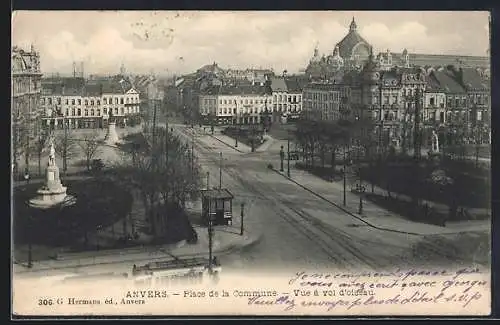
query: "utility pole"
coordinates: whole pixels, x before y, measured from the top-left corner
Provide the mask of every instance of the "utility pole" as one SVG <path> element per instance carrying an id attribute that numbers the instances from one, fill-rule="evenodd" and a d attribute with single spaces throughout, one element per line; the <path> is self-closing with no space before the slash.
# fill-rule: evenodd
<path id="1" fill-rule="evenodd" d="M 240 132 L 240 125 L 238 119 L 238 115 L 237 102 L 238 101 L 234 100 L 236 112 L 236 121 L 238 133 L 236 134 L 235 141 L 235 147 L 238 147 L 238 139 Z"/>
<path id="2" fill-rule="evenodd" d="M 420 130 L 420 123 L 421 99 L 421 95 L 420 90 L 418 87 L 416 90 L 415 103 L 415 107 L 414 128 L 414 157 L 416 161 L 420 160 L 421 156 L 421 151 Z"/>
<path id="3" fill-rule="evenodd" d="M 281 145 L 280 152 L 280 172 L 283 172 L 284 170 L 284 149 L 283 145 Z"/>
<path id="4" fill-rule="evenodd" d="M 28 243 L 28 268 L 32 268 L 33 264 L 32 263 L 32 239 L 31 233 L 30 236 Z M 33 224 L 32 226 L 33 219 L 31 214 L 30 212 L 29 219 L 29 225 L 30 233 L 33 229 Z"/>
<path id="5" fill-rule="evenodd" d="M 241 203 L 241 224 L 240 235 L 243 236 L 244 232 L 244 209 L 245 203 Z"/>
<path id="6" fill-rule="evenodd" d="M 213 246 L 212 238 L 213 236 L 213 224 L 211 212 L 211 202 L 209 199 L 208 206 L 208 229 L 209 249 L 209 270 L 211 273 L 212 269 L 212 264 L 213 256 L 212 258 L 213 250 L 212 252 Z"/>
<path id="7" fill-rule="evenodd" d="M 222 152 L 220 152 L 220 158 L 219 179 L 219 187 L 221 190 L 222 186 Z"/>
<path id="8" fill-rule="evenodd" d="M 191 177 L 194 178 L 194 131 L 192 134 L 191 152 Z"/>
<path id="9" fill-rule="evenodd" d="M 290 138 L 288 135 L 287 144 L 287 157 L 288 155 L 287 160 L 287 176 L 290 177 Z"/>
<path id="10" fill-rule="evenodd" d="M 344 163 L 343 172 L 343 205 L 346 206 L 346 169 L 347 165 L 346 158 L 346 148 L 344 145 L 344 155 L 343 159 Z"/>

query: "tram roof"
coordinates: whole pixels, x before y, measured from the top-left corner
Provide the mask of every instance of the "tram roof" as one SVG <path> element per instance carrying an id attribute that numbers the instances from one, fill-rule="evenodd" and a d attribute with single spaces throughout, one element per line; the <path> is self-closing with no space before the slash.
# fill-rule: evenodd
<path id="1" fill-rule="evenodd" d="M 216 199 L 233 199 L 234 197 L 230 192 L 228 189 L 210 189 L 208 190 L 203 190 L 201 191 L 202 195 L 202 198 L 211 200 Z"/>

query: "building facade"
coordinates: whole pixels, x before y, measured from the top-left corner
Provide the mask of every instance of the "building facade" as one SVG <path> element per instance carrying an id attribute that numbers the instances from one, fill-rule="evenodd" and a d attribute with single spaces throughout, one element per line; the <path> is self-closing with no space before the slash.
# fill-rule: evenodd
<path id="1" fill-rule="evenodd" d="M 11 112 L 12 130 L 11 134 L 13 154 L 13 169 L 17 173 L 18 160 L 24 154 L 25 164 L 27 167 L 34 140 L 40 131 L 39 116 L 41 92 L 41 82 L 42 74 L 40 68 L 40 54 L 31 46 L 30 51 L 25 51 L 17 47 L 12 47 L 11 58 L 11 70 L 12 76 L 11 83 Z"/>
<path id="2" fill-rule="evenodd" d="M 340 108 L 341 97 L 341 93 L 337 88 L 335 84 L 327 83 L 312 83 L 303 88 L 303 111 L 306 118 L 330 121 L 340 120 L 342 116 Z"/>
<path id="3" fill-rule="evenodd" d="M 42 116 L 43 124 L 53 129 L 62 129 L 65 124 L 70 128 L 102 128 L 106 126 L 111 113 L 115 118 L 118 124 L 125 126 L 129 117 L 140 115 L 140 102 L 139 93 L 132 87 L 119 80 L 100 80 L 96 82 L 89 82 L 82 78 L 64 78 L 54 82 L 48 82 L 43 84 L 43 92 L 41 100 Z"/>
<path id="4" fill-rule="evenodd" d="M 199 97 L 199 104 L 200 114 L 205 118 L 210 115 L 216 120 L 218 124 L 258 124 L 262 122 L 263 114 L 267 113 L 272 113 L 272 97 L 268 87 L 263 84 L 235 84 L 237 85 L 217 86 L 209 89 L 205 89 Z"/>

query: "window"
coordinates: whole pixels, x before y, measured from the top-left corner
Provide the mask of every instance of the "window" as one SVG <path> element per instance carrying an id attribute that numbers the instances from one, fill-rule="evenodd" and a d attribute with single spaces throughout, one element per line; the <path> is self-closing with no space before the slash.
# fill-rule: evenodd
<path id="1" fill-rule="evenodd" d="M 430 99 L 430 105 L 433 106 L 435 105 L 435 99 L 436 98 L 432 97 Z"/>
<path id="2" fill-rule="evenodd" d="M 121 107 L 121 115 L 124 115 L 124 107 Z"/>
<path id="3" fill-rule="evenodd" d="M 52 103 L 52 98 L 48 98 L 48 104 L 51 105 Z"/>
<path id="4" fill-rule="evenodd" d="M 440 112 L 439 117 L 439 119 L 440 123 L 444 123 L 444 114 L 445 116 L 444 112 Z"/>
<path id="5" fill-rule="evenodd" d="M 118 108 L 115 108 L 114 112 L 115 110 L 115 115 L 118 115 Z"/>
<path id="6" fill-rule="evenodd" d="M 68 116 L 69 114 L 69 110 L 67 107 L 65 111 L 65 116 Z"/>
<path id="7" fill-rule="evenodd" d="M 59 96 L 57 99 L 57 102 L 60 106 L 61 104 L 61 99 Z"/>
<path id="8" fill-rule="evenodd" d="M 94 109 L 91 109 L 91 116 L 94 116 L 95 114 L 95 113 Z"/>
<path id="9" fill-rule="evenodd" d="M 122 98 L 120 98 L 120 104 L 124 104 L 124 99 Z"/>
<path id="10" fill-rule="evenodd" d="M 101 114 L 101 113 L 100 109 L 97 109 L 97 115 L 100 116 Z"/>
<path id="11" fill-rule="evenodd" d="M 84 111 L 84 115 L 87 116 L 88 116 L 88 109 L 85 109 Z"/>
<path id="12" fill-rule="evenodd" d="M 77 111 L 79 117 L 80 115 L 81 117 L 81 110 L 79 107 Z"/>
<path id="13" fill-rule="evenodd" d="M 71 99 L 73 100 L 71 101 L 72 105 L 75 105 L 75 99 Z"/>
<path id="14" fill-rule="evenodd" d="M 104 108 L 103 110 L 103 114 L 106 115 L 107 113 L 107 108 Z"/>
<path id="15" fill-rule="evenodd" d="M 130 98 L 127 98 L 126 101 L 127 104 L 131 103 L 130 102 Z"/>
<path id="16" fill-rule="evenodd" d="M 116 96 L 115 98 L 115 104 L 118 104 L 119 102 L 119 100 Z"/>
<path id="17" fill-rule="evenodd" d="M 91 100 L 91 106 L 94 106 L 94 100 Z"/>
<path id="18" fill-rule="evenodd" d="M 106 104 L 107 104 L 107 98 L 103 98 L 103 103 Z"/>
<path id="19" fill-rule="evenodd" d="M 81 99 L 78 99 L 78 105 L 81 105 Z"/>
<path id="20" fill-rule="evenodd" d="M 88 107 L 88 101 L 86 98 L 84 102 L 86 107 L 87 105 Z"/>
<path id="21" fill-rule="evenodd" d="M 100 105 L 100 100 L 97 100 L 97 105 Z"/>
<path id="22" fill-rule="evenodd" d="M 72 108 L 71 115 L 74 116 L 75 114 L 75 108 Z"/>

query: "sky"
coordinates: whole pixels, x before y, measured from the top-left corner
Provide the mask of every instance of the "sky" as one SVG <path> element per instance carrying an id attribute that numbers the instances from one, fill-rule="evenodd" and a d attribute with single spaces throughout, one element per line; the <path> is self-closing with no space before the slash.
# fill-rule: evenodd
<path id="1" fill-rule="evenodd" d="M 180 74 L 192 72 L 204 65 L 217 62 L 220 67 L 237 69 L 254 68 L 272 68 L 276 73 L 281 71 L 298 72 L 306 67 L 317 45 L 320 53 L 331 54 L 335 46 L 347 33 L 350 22 L 355 16 L 359 34 L 372 45 L 375 53 L 388 50 L 401 53 L 405 47 L 411 53 L 472 55 L 486 56 L 489 48 L 489 13 L 476 11 L 437 12 L 427 11 L 366 11 L 358 12 L 336 11 L 241 11 L 237 12 L 225 11 L 213 12 L 179 11 L 18 11 L 13 13 L 12 24 L 12 44 L 28 49 L 31 43 L 40 52 L 42 73 L 49 74 L 57 72 L 63 74 L 72 73 L 74 62 L 84 62 L 85 73 L 101 74 L 118 73 L 122 63 L 130 73 Z"/>

